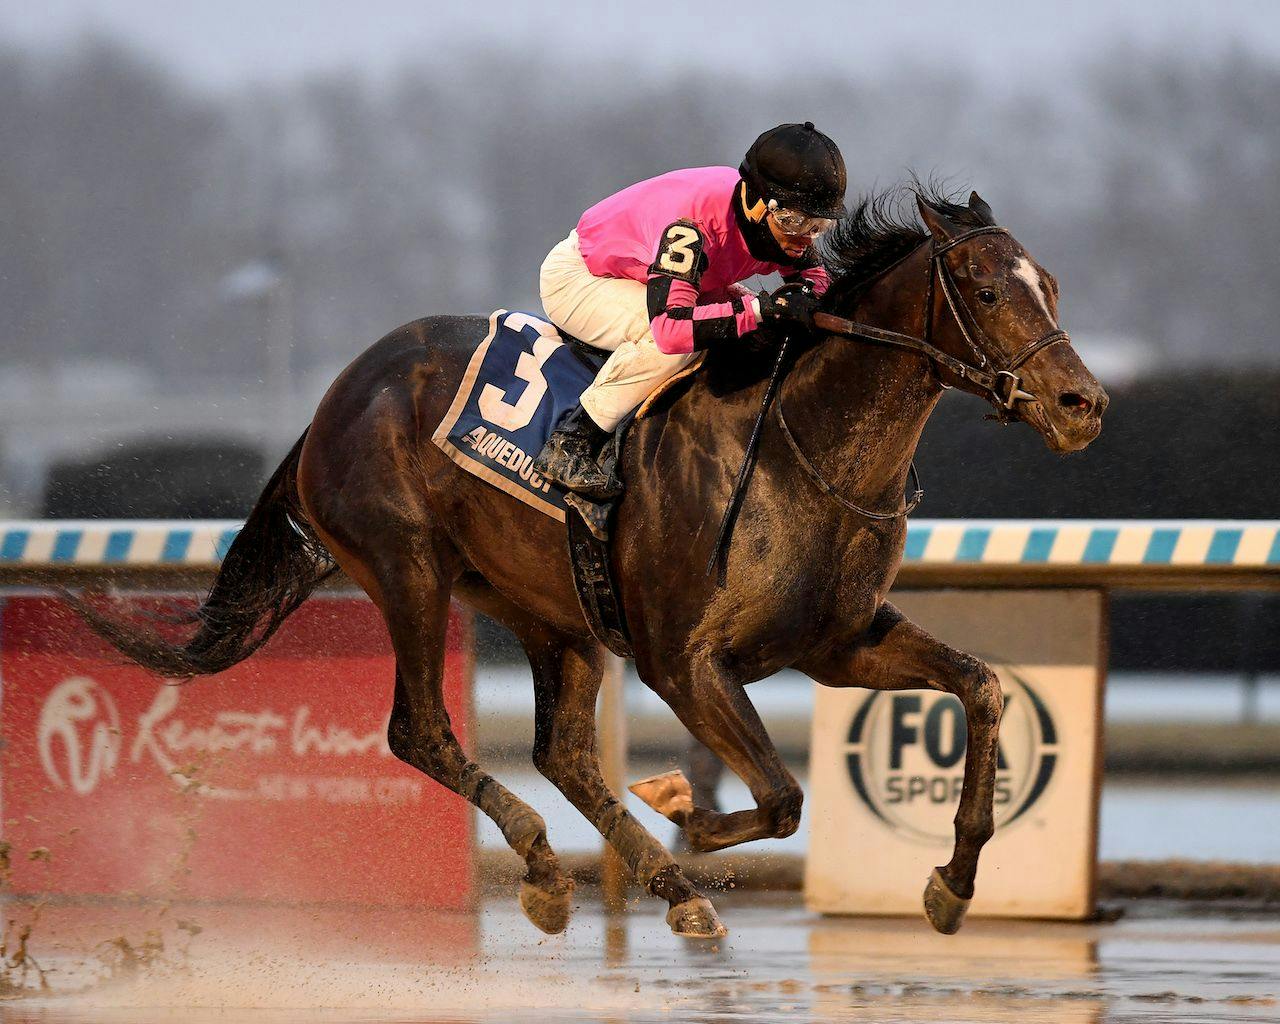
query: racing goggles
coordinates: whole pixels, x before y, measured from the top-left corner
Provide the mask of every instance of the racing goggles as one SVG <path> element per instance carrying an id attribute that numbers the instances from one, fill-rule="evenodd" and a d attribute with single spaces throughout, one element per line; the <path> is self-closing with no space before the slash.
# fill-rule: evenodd
<path id="1" fill-rule="evenodd" d="M 768 200 L 768 210 L 774 221 L 783 232 L 789 235 L 816 238 L 831 228 L 836 223 L 834 219 L 811 216 L 800 211 L 778 206 L 777 200 Z"/>

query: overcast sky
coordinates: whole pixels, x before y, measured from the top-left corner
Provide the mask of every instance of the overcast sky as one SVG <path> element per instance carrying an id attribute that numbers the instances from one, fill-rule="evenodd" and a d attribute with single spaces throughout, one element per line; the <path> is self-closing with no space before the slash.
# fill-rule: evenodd
<path id="1" fill-rule="evenodd" d="M 876 71 L 909 55 L 917 60 L 970 68 L 989 78 L 1008 75 L 1069 76 L 1074 64 L 1120 40 L 1146 48 L 1174 44 L 1191 54 L 1242 46 L 1280 60 L 1280 0 L 1072 0 L 1068 2 L 985 2 L 806 0 L 801 4 L 747 0 L 634 0 L 628 3 L 587 0 L 523 3 L 501 0 L 461 4 L 410 0 L 9 0 L 0 0 L 0 39 L 49 49 L 65 46 L 86 32 L 103 31 L 156 57 L 201 85 L 222 89 L 255 78 L 291 77 L 302 71 L 348 66 L 381 73 L 405 62 L 436 60 L 459 42 L 494 41 L 527 51 L 529 61 L 609 61 L 623 74 L 662 75 L 700 65 L 749 71 L 776 66 L 780 82 L 811 67 Z M 519 73 L 517 68 L 494 67 L 497 74 Z"/>

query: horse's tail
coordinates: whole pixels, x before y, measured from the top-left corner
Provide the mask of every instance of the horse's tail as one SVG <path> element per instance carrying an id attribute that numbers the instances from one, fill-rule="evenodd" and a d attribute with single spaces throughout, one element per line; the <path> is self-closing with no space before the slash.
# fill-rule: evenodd
<path id="1" fill-rule="evenodd" d="M 337 567 L 306 518 L 298 492 L 296 476 L 306 431 L 276 470 L 226 554 L 208 595 L 189 619 L 197 628 L 186 642 L 170 642 L 153 631 L 110 617 L 74 595 L 62 593 L 95 631 L 131 660 L 158 674 L 179 678 L 221 672 L 252 655 Z"/>

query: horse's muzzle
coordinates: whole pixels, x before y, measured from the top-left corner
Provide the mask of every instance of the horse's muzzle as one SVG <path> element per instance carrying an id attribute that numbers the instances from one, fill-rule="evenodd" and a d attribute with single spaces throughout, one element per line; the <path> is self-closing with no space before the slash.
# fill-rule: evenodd
<path id="1" fill-rule="evenodd" d="M 1050 447 L 1057 452 L 1066 453 L 1082 450 L 1098 437 L 1101 431 L 1103 415 L 1109 403 L 1109 396 L 1095 380 L 1059 392 L 1052 405 L 1040 401 L 1033 407 L 1038 415 L 1027 418 L 1040 429 Z"/>

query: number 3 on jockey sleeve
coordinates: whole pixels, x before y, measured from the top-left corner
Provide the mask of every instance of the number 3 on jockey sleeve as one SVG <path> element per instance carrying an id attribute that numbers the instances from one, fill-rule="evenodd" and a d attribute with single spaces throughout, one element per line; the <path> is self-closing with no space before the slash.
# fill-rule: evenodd
<path id="1" fill-rule="evenodd" d="M 554 328 L 533 317 L 517 312 L 506 315 L 505 326 L 510 330 L 521 330 L 527 326 L 533 326 L 540 336 L 535 340 L 531 352 L 521 352 L 514 369 L 514 377 L 528 383 L 520 396 L 514 403 L 506 401 L 508 393 L 490 383 L 485 384 L 478 401 L 479 412 L 485 420 L 505 430 L 512 431 L 523 429 L 531 421 L 547 391 L 548 383 L 542 371 L 543 363 L 564 344 L 554 332 Z"/>
<path id="2" fill-rule="evenodd" d="M 697 227 L 690 222 L 681 220 L 671 224 L 664 231 L 655 262 L 649 269 L 650 273 L 661 274 L 686 281 L 696 286 L 705 268 L 702 236 Z"/>

